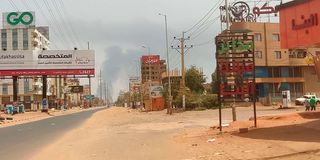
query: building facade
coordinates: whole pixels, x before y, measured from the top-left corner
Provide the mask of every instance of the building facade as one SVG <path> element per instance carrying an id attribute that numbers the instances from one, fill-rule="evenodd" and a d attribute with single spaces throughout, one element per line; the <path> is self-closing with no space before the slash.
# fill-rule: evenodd
<path id="1" fill-rule="evenodd" d="M 6 51 L 30 51 L 30 55 L 35 50 L 48 50 L 50 45 L 49 36 L 49 27 L 36 27 L 34 23 L 35 18 L 34 12 L 8 12 L 10 13 L 3 13 L 2 19 L 3 27 L 0 31 L 1 39 L 1 53 L 6 53 Z M 39 110 L 42 98 L 42 86 L 43 86 L 41 77 L 18 77 L 18 101 L 24 103 L 26 110 Z M 0 104 L 4 105 L 13 103 L 13 82 L 12 77 L 0 77 Z M 57 98 L 62 92 L 61 85 L 57 84 L 59 81 L 55 78 L 48 78 L 47 83 L 48 88 L 47 93 L 50 106 L 53 106 Z M 25 25 L 18 23 L 14 23 L 16 19 L 12 13 L 16 13 L 17 15 L 21 15 L 24 13 L 29 13 L 25 14 L 24 20 L 27 25 Z M 63 85 L 63 82 L 59 83 Z"/>
<path id="2" fill-rule="evenodd" d="M 166 71 L 166 64 L 165 60 L 160 60 L 160 56 L 158 55 L 151 55 L 147 56 L 142 56 L 141 59 L 141 79 L 142 83 L 144 83 L 150 80 L 151 81 L 153 81 L 161 83 L 161 77 L 162 73 Z"/>
<path id="3" fill-rule="evenodd" d="M 281 99 L 281 90 L 290 90 L 291 94 L 291 98 L 295 98 L 307 93 L 314 93 L 319 95 L 320 91 L 320 83 L 318 80 L 314 67 L 307 64 L 306 59 L 308 53 L 319 54 L 320 49 L 314 48 L 281 49 L 280 44 L 280 27 L 279 23 L 257 23 L 240 22 L 232 24 L 231 29 L 233 31 L 247 31 L 249 35 L 254 35 L 254 40 L 256 75 L 256 80 L 257 86 L 256 90 L 259 98 L 264 101 L 264 98 Z"/>

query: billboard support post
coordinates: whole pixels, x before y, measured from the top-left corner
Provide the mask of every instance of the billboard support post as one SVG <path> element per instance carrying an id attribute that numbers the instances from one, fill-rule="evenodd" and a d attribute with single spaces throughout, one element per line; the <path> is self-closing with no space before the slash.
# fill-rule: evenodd
<path id="1" fill-rule="evenodd" d="M 18 77 L 16 76 L 11 77 L 13 78 L 13 100 L 15 103 L 18 99 Z"/>

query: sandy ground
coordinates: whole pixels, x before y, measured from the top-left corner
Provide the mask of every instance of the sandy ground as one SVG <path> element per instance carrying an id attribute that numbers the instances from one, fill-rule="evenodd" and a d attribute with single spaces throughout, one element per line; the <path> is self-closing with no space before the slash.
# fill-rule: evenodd
<path id="1" fill-rule="evenodd" d="M 117 107 L 95 113 L 91 118 L 78 128 L 67 133 L 58 140 L 46 147 L 31 158 L 33 160 L 85 160 L 89 159 L 98 160 L 139 160 L 143 159 L 162 160 L 203 160 L 216 160 L 257 159 L 265 160 L 270 159 L 283 160 L 304 159 L 309 159 L 313 160 L 320 159 L 320 120 L 320 112 L 310 112 L 308 113 L 300 112 L 278 116 L 269 116 L 259 117 L 258 122 L 258 129 L 252 128 L 253 121 L 242 121 L 231 123 L 229 127 L 224 127 L 222 133 L 215 127 L 208 127 L 214 123 L 218 123 L 209 118 L 211 111 L 193 112 L 187 112 L 170 116 L 166 115 L 165 111 L 159 112 L 142 113 L 137 111 Z M 243 127 L 249 127 L 249 133 L 239 133 L 238 129 Z"/>
<path id="2" fill-rule="evenodd" d="M 47 113 L 43 113 L 39 111 L 37 112 L 27 112 L 20 114 L 10 115 L 2 113 L 0 113 L 0 117 L 7 118 L 13 118 L 13 120 L 8 120 L 0 121 L 0 128 L 16 125 L 30 122 L 37 121 L 55 116 L 59 116 L 69 114 L 80 112 L 85 110 L 78 107 L 73 107 L 72 109 L 64 110 L 51 110 Z"/>

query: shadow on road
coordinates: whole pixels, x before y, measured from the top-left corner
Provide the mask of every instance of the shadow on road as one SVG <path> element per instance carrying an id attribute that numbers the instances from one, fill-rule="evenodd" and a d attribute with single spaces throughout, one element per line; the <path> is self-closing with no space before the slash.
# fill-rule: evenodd
<path id="1" fill-rule="evenodd" d="M 307 142 L 320 142 L 320 135 L 319 137 L 320 129 L 320 112 L 305 112 L 301 113 L 297 113 L 296 116 L 299 116 L 305 120 L 308 120 L 308 122 L 297 124 L 288 125 L 280 126 L 265 128 L 259 128 L 251 130 L 247 133 L 233 133 L 233 135 L 245 138 L 257 139 L 270 140 L 288 141 Z M 277 119 L 274 122 L 278 121 L 277 120 L 281 121 L 281 116 L 273 118 L 273 119 Z M 288 117 L 283 117 L 284 119 Z"/>

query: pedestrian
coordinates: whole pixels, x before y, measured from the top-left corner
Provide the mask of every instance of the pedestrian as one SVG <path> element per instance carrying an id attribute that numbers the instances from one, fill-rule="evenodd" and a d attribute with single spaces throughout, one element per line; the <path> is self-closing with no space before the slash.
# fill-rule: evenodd
<path id="1" fill-rule="evenodd" d="M 312 96 L 310 100 L 310 104 L 311 110 L 312 112 L 314 110 L 315 112 L 316 108 L 316 100 L 315 96 Z"/>
<path id="2" fill-rule="evenodd" d="M 310 103 L 309 99 L 306 98 L 304 102 L 305 107 L 305 111 L 309 111 L 310 109 Z"/>

